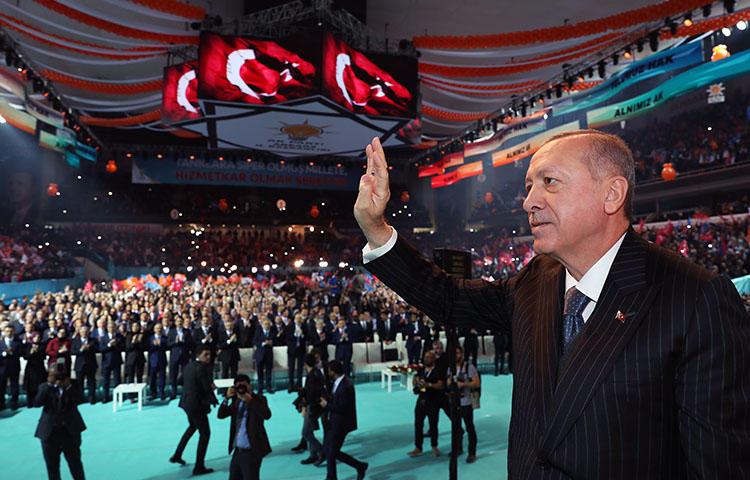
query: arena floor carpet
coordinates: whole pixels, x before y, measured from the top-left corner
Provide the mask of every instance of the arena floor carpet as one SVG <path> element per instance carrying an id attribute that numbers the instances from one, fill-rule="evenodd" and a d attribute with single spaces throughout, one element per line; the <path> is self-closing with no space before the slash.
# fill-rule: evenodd
<path id="1" fill-rule="evenodd" d="M 81 405 L 80 410 L 88 428 L 83 434 L 82 456 L 87 480 L 127 480 L 133 479 L 170 480 L 190 477 L 198 435 L 193 436 L 185 452 L 186 466 L 180 467 L 167 462 L 187 424 L 186 417 L 175 401 L 167 403 L 156 401 L 138 412 L 135 404 L 127 404 L 116 413 L 112 412 L 111 404 Z M 440 426 L 440 448 L 445 454 L 437 459 L 427 454 L 417 458 L 410 458 L 405 454 L 413 448 L 413 412 L 415 397 L 411 392 L 395 385 L 392 394 L 382 389 L 378 381 L 356 385 L 359 429 L 348 437 L 344 451 L 370 464 L 366 478 L 374 480 L 397 479 L 407 480 L 448 478 L 449 424 L 447 418 L 441 413 Z M 479 439 L 477 463 L 465 464 L 465 456 L 459 457 L 459 479 L 505 479 L 507 475 L 507 431 L 509 422 L 511 398 L 511 375 L 495 377 L 483 375 L 482 408 L 475 412 L 475 422 Z M 290 450 L 300 439 L 301 418 L 291 405 L 293 396 L 284 392 L 268 396 L 273 417 L 266 423 L 273 451 L 262 463 L 261 478 L 271 480 L 301 480 L 325 478 L 325 469 L 300 465 L 299 461 L 307 456 L 291 454 Z M 2 478 L 10 480 L 41 480 L 47 477 L 39 441 L 33 435 L 41 410 L 23 408 L 14 413 L 8 410 L 0 413 L 0 449 L 6 453 L 3 457 Z M 212 434 L 207 456 L 207 466 L 217 469 L 213 474 L 199 477 L 212 480 L 227 478 L 230 458 L 227 454 L 229 420 L 217 420 L 215 409 L 210 416 Z M 339 463 L 338 471 L 340 480 L 355 479 L 355 470 Z M 66 463 L 62 460 L 62 479 L 71 479 Z M 425 449 L 429 448 L 429 438 L 425 438 Z"/>

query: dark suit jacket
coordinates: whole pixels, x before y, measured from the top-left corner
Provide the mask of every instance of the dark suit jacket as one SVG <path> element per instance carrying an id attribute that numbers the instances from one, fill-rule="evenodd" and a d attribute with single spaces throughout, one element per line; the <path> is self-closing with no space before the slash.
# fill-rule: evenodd
<path id="1" fill-rule="evenodd" d="M 83 340 L 80 336 L 76 336 L 72 341 L 72 354 L 76 356 L 74 368 L 75 368 L 76 372 L 95 372 L 97 368 L 97 362 L 96 358 L 97 348 L 97 341 L 90 336 L 87 340 L 88 347 L 84 350 L 82 350 L 83 344 L 84 346 Z"/>
<path id="2" fill-rule="evenodd" d="M 4 372 L 12 375 L 16 375 L 20 373 L 20 359 L 22 355 L 21 343 L 17 339 L 13 339 L 10 343 L 10 348 L 7 348 L 4 337 L 0 339 L 0 372 Z"/>
<path id="3" fill-rule="evenodd" d="M 352 338 L 352 330 L 348 323 L 342 335 L 337 327 L 332 334 L 333 339 L 332 343 L 336 345 L 335 353 L 336 359 L 351 358 L 353 353 Z"/>
<path id="4" fill-rule="evenodd" d="M 177 328 L 171 328 L 167 337 L 167 342 L 170 353 L 169 361 L 170 365 L 182 364 L 183 365 L 187 364 L 190 360 L 192 349 L 192 337 L 190 329 L 182 329 L 182 341 L 179 340 Z"/>
<path id="5" fill-rule="evenodd" d="M 183 373 L 183 392 L 179 404 L 179 406 L 189 414 L 201 413 L 206 414 L 210 412 L 211 406 L 217 403 L 212 387 L 212 374 L 210 365 L 194 360 L 185 366 Z"/>
<path id="6" fill-rule="evenodd" d="M 154 367 L 159 368 L 166 367 L 167 361 L 166 351 L 168 347 L 168 341 L 166 335 L 160 335 L 159 344 L 155 344 L 157 338 L 155 334 L 151 334 L 147 339 L 148 359 L 148 363 L 149 367 Z"/>
<path id="7" fill-rule="evenodd" d="M 536 256 L 519 274 L 507 281 L 460 280 L 449 277 L 400 238 L 387 254 L 364 265 L 406 300 L 438 322 L 511 333 L 515 368 L 508 458 L 509 477 L 521 479 L 591 478 L 595 479 L 748 478 L 750 466 L 750 322 L 735 287 L 726 279 L 715 275 L 689 261 L 645 241 L 628 231 L 613 263 L 595 309 L 573 345 L 569 358 L 562 362 L 559 358 L 565 271 L 562 265 L 545 254 Z"/>
<path id="8" fill-rule="evenodd" d="M 33 401 L 34 406 L 43 408 L 42 414 L 40 418 L 34 435 L 44 441 L 48 440 L 56 426 L 64 427 L 72 436 L 79 436 L 86 428 L 77 406 L 80 402 L 79 391 L 75 386 L 71 386 L 64 390 L 62 396 L 58 396 L 57 388 L 45 382 L 39 386 L 39 390 Z"/>
<path id="9" fill-rule="evenodd" d="M 122 353 L 124 346 L 124 339 L 120 334 L 116 333 L 112 337 L 107 331 L 105 334 L 96 338 L 98 352 L 102 354 L 101 361 L 101 365 L 102 369 L 110 367 L 118 367 L 123 364 Z M 108 343 L 114 338 L 115 342 L 111 347 Z"/>
<path id="10" fill-rule="evenodd" d="M 276 334 L 275 327 L 271 325 L 268 335 L 265 335 L 263 329 L 259 327 L 256 329 L 254 341 L 253 343 L 255 347 L 254 358 L 256 362 L 267 361 L 273 361 L 273 345 L 266 345 L 262 344 L 267 340 L 273 341 Z"/>
<path id="11" fill-rule="evenodd" d="M 272 415 L 264 396 L 254 394 L 247 411 L 246 431 L 252 452 L 261 457 L 268 455 L 272 451 L 263 421 L 270 419 Z M 228 451 L 231 454 L 234 448 L 237 425 L 237 421 L 239 401 L 232 399 L 228 404 L 226 400 L 220 404 L 218 411 L 218 418 L 222 419 L 227 417 L 231 417 Z"/>
<path id="12" fill-rule="evenodd" d="M 287 351 L 288 355 L 302 355 L 306 352 L 307 336 L 307 330 L 304 324 L 301 326 L 302 334 L 299 338 L 295 336 L 296 327 L 294 322 L 290 322 L 286 327 L 286 331 L 285 336 L 287 344 Z"/>
<path id="13" fill-rule="evenodd" d="M 142 334 L 140 341 L 134 341 L 134 336 L 132 333 L 128 333 L 126 337 L 126 361 L 125 359 L 126 366 L 131 366 L 136 365 L 141 366 L 145 364 L 143 353 L 146 348 L 147 334 Z"/>
<path id="14" fill-rule="evenodd" d="M 326 388 L 326 382 L 323 374 L 318 368 L 313 368 L 307 373 L 305 383 L 303 390 L 304 400 L 308 410 L 308 414 L 314 419 L 316 423 L 322 412 L 322 408 L 320 405 L 320 399 L 327 395 Z"/>
<path id="15" fill-rule="evenodd" d="M 384 341 L 396 341 L 396 336 L 399 331 L 398 322 L 392 318 L 390 321 L 390 329 L 386 329 L 386 321 L 378 318 L 377 323 L 378 336 L 381 342 Z"/>
<path id="16" fill-rule="evenodd" d="M 208 335 L 204 334 L 202 325 L 199 325 L 192 329 L 192 342 L 196 349 L 202 345 L 204 338 Z M 211 340 L 204 343 L 211 348 L 212 358 L 214 358 L 216 353 L 217 335 L 215 330 L 212 325 L 208 330 L 211 334 Z"/>
<path id="17" fill-rule="evenodd" d="M 348 377 L 343 377 L 338 387 L 332 396 L 326 407 L 326 412 L 328 415 L 328 428 L 333 436 L 344 435 L 357 429 L 356 403 L 354 386 L 351 382 Z M 332 390 L 335 383 L 331 383 Z"/>
<path id="18" fill-rule="evenodd" d="M 217 345 L 220 352 L 218 356 L 220 362 L 236 363 L 240 361 L 239 345 L 240 337 L 240 333 L 236 328 L 234 331 L 235 338 L 233 342 L 229 344 L 229 339 L 231 336 L 227 335 L 225 328 L 222 327 L 219 331 Z"/>

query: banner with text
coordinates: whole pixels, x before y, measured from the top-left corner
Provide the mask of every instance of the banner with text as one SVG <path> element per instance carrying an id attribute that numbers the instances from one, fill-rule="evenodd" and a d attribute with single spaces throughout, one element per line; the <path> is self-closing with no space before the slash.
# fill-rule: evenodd
<path id="1" fill-rule="evenodd" d="M 132 182 L 139 184 L 182 184 L 244 186 L 275 188 L 317 189 L 326 190 L 357 190 L 361 171 L 353 168 L 349 169 L 322 165 L 310 166 L 306 164 L 299 165 L 256 162 L 206 162 L 199 160 L 179 160 L 175 161 L 146 159 L 137 159 L 133 162 L 132 175 Z"/>
<path id="2" fill-rule="evenodd" d="M 515 162 L 534 154 L 541 146 L 546 141 L 557 134 L 580 129 L 580 121 L 574 121 L 545 131 L 528 139 L 521 143 L 505 149 L 492 153 L 492 161 L 493 167 L 497 167 Z"/>

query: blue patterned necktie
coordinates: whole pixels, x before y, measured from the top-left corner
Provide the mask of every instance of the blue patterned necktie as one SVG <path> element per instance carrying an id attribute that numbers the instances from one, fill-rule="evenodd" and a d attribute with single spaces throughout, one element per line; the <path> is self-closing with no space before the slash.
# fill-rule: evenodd
<path id="1" fill-rule="evenodd" d="M 567 355 L 573 341 L 583 328 L 584 322 L 582 314 L 585 308 L 588 304 L 590 300 L 586 295 L 578 291 L 576 287 L 572 287 L 565 293 L 565 302 L 563 316 L 563 357 Z"/>

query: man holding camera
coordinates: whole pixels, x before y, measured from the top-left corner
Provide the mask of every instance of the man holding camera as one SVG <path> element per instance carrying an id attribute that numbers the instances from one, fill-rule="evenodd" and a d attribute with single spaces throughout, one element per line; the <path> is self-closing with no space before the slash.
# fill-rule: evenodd
<path id="1" fill-rule="evenodd" d="M 179 405 L 186 413 L 189 424 L 180 441 L 173 456 L 169 460 L 170 462 L 185 465 L 182 454 L 188 442 L 197 429 L 199 433 L 199 438 L 193 475 L 200 475 L 212 473 L 213 469 L 205 467 L 205 457 L 210 437 L 210 430 L 208 415 L 211 409 L 211 405 L 215 405 L 217 401 L 214 395 L 215 386 L 212 381 L 212 369 L 211 364 L 212 354 L 210 345 L 203 344 L 198 348 L 196 360 L 187 365 L 183 373 L 183 391 Z"/>
<path id="2" fill-rule="evenodd" d="M 411 457 L 421 456 L 424 436 L 423 430 L 425 416 L 429 423 L 432 451 L 434 456 L 438 457 L 441 453 L 438 447 L 438 415 L 443 402 L 445 385 L 445 375 L 435 366 L 435 355 L 433 351 L 426 351 L 424 357 L 424 368 L 417 373 L 413 380 L 414 393 L 418 395 L 414 413 L 415 417 L 415 449 L 407 454 Z"/>
<path id="3" fill-rule="evenodd" d="M 263 457 L 272 452 L 263 421 L 270 419 L 271 413 L 265 397 L 260 394 L 253 395 L 249 376 L 241 374 L 235 378 L 234 386 L 227 389 L 225 397 L 218 409 L 218 419 L 231 417 L 230 433 L 228 450 L 232 455 L 229 471 L 229 480 L 258 480 L 260 476 L 260 470 Z"/>
<path id="4" fill-rule="evenodd" d="M 34 436 L 40 438 L 49 480 L 60 480 L 60 453 L 64 454 L 73 480 L 84 480 L 85 477 L 81 460 L 81 433 L 86 427 L 76 405 L 80 404 L 80 396 L 77 388 L 73 388 L 64 364 L 51 368 L 48 376 L 47 383 L 41 384 L 34 400 L 34 406 L 44 408 Z"/>

